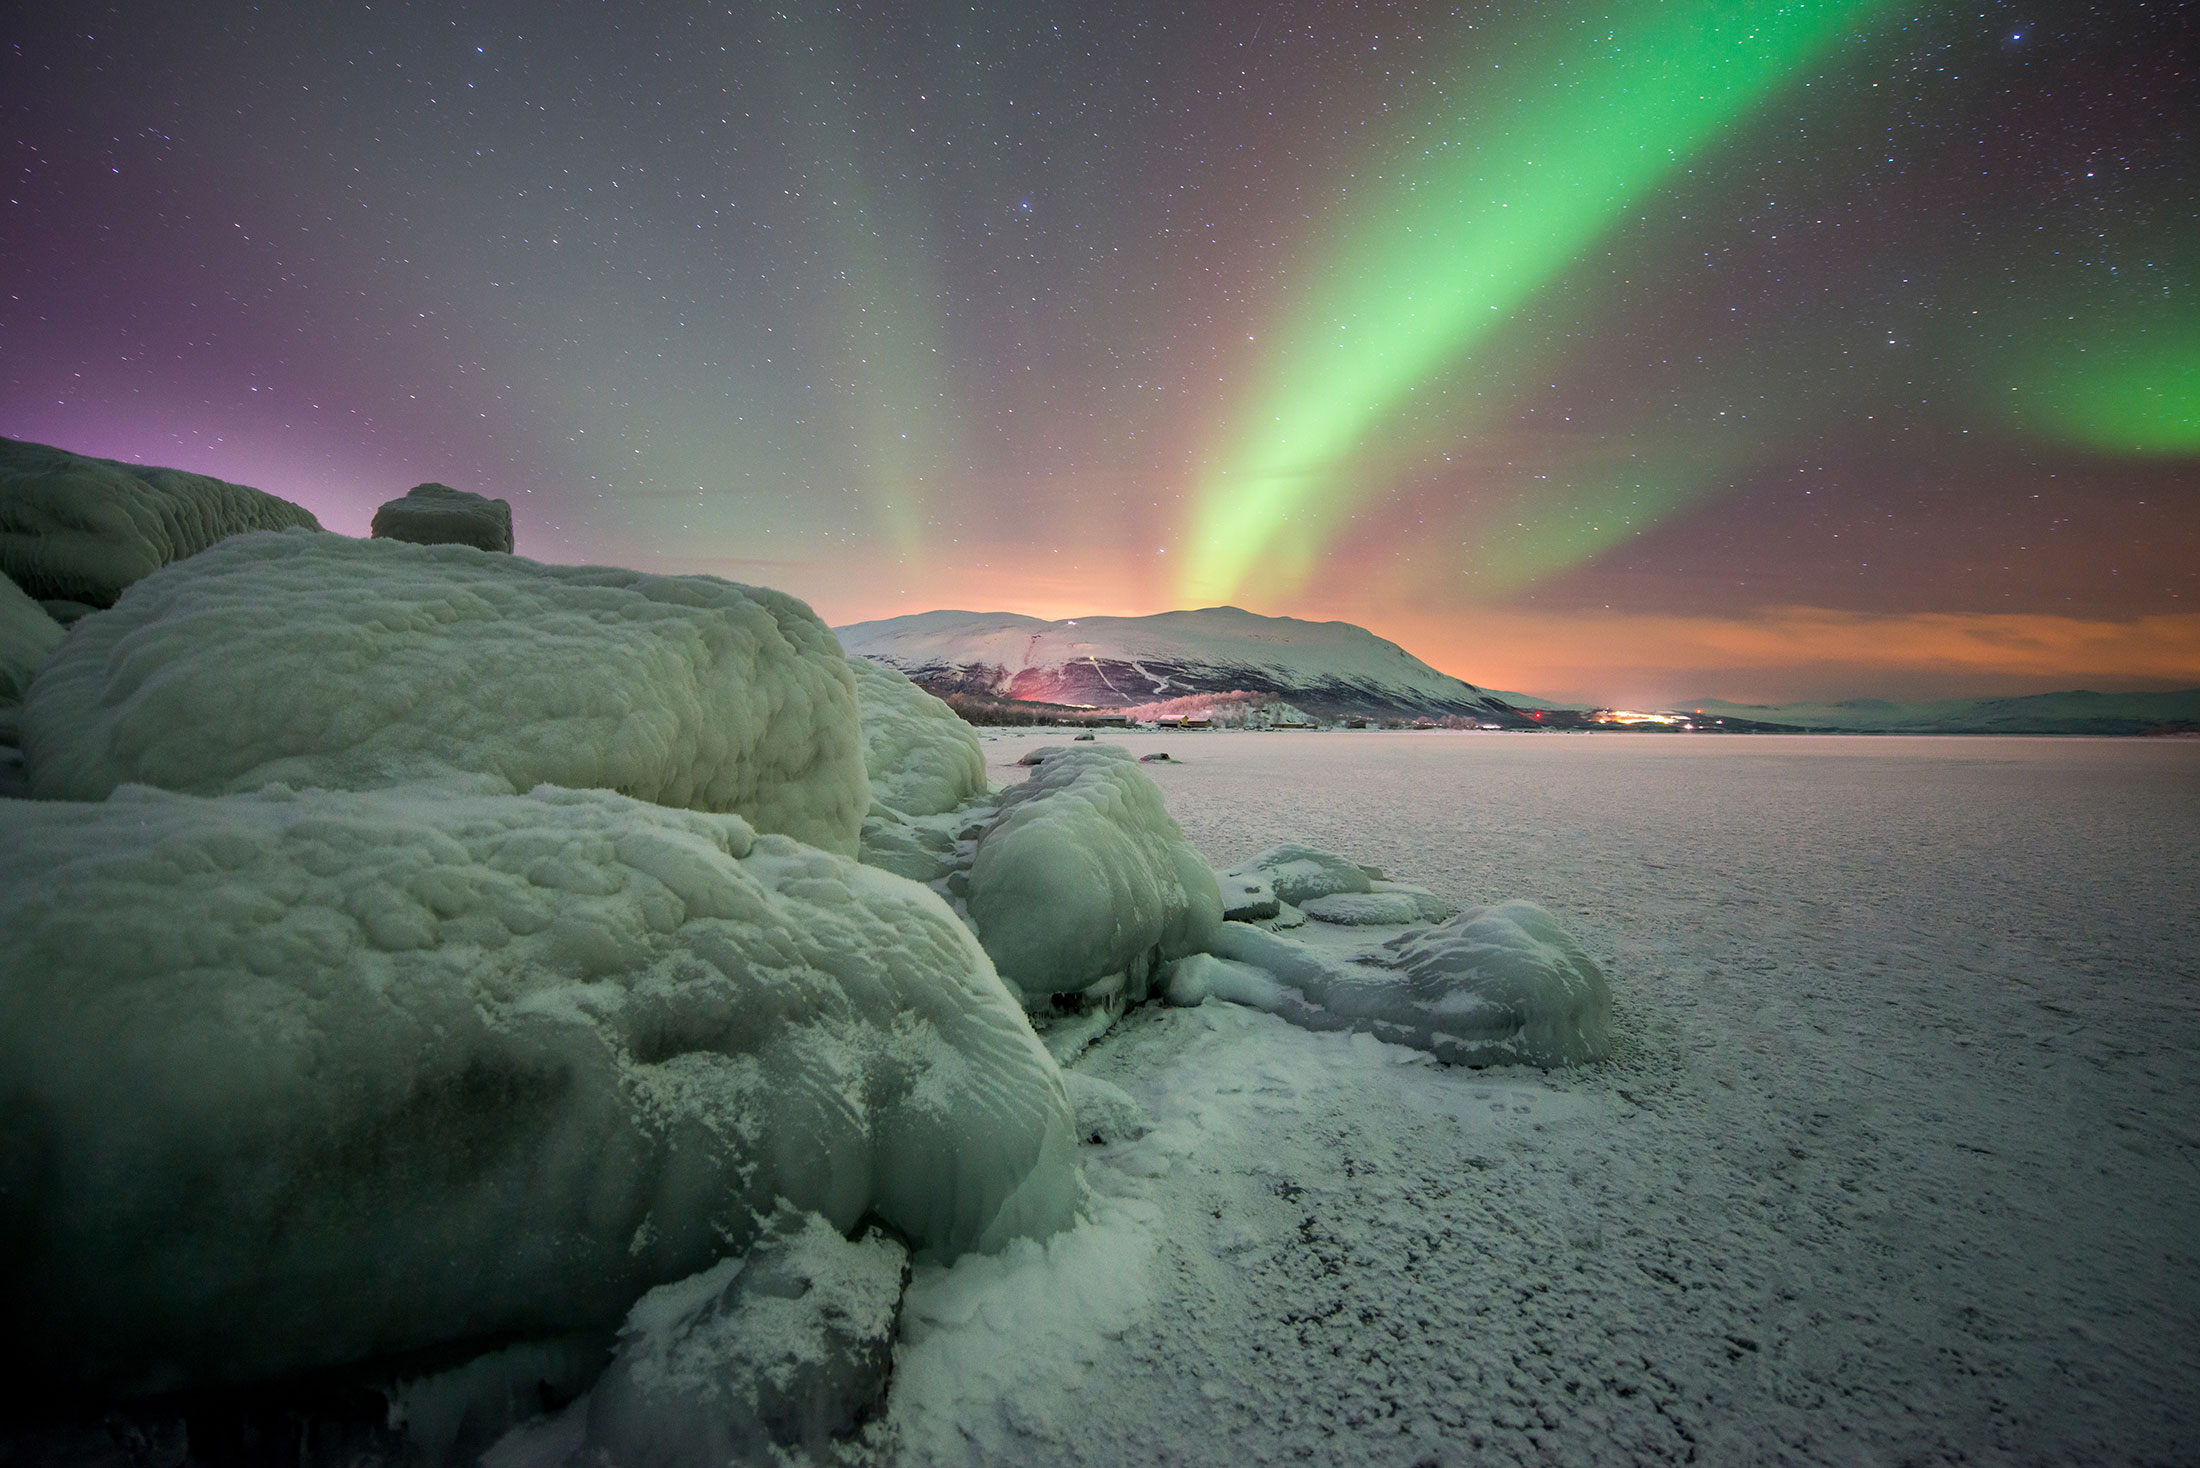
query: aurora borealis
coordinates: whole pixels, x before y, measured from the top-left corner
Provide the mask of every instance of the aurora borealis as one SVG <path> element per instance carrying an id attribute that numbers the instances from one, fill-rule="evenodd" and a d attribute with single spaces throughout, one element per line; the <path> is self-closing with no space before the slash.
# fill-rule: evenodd
<path id="1" fill-rule="evenodd" d="M 307 504 L 332 528 L 361 534 L 374 505 L 427 478 L 512 499 L 523 554 L 717 573 L 794 590 L 837 623 L 934 608 L 1132 614 L 1211 603 L 1358 622 L 1475 682 L 1572 698 L 1935 696 L 2200 683 L 2200 90 L 2193 19 L 2178 5 L 1918 7 L 1882 0 L 1641 4 L 1113 6 L 160 5 L 22 7 L 2 24 L 10 177 L 0 216 L 0 434 L 234 477 Z"/>

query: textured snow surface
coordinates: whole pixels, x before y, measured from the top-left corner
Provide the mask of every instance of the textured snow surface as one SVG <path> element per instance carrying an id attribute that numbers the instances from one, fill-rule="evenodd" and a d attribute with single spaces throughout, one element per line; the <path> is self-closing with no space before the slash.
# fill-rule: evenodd
<path id="1" fill-rule="evenodd" d="M 1530 902 L 1514 901 L 1466 910 L 1447 921 L 1410 930 L 1366 947 L 1338 947 L 1241 923 L 1223 924 L 1211 945 L 1213 954 L 1261 970 L 1259 975 L 1212 973 L 1207 982 L 1213 995 L 1275 1013 L 1309 1028 L 1364 1030 L 1384 1040 L 1428 1051 L 1445 1062 L 1477 1066 L 1524 1064 L 1551 1067 L 1603 1060 L 1610 1044 L 1611 996 L 1600 968 L 1548 912 Z M 1323 903 L 1399 898 L 1403 912 L 1374 916 L 1373 922 L 1411 924 L 1420 920 L 1406 893 L 1332 895 L 1309 903 L 1309 916 Z"/>
<path id="2" fill-rule="evenodd" d="M 821 1216 L 783 1209 L 746 1254 L 646 1295 L 627 1317 L 616 1359 L 590 1394 L 582 1461 L 604 1461 L 626 1468 L 723 1468 L 729 1464 L 770 1462 L 773 1447 L 823 1450 L 883 1406 L 908 1258 L 906 1249 L 874 1229 L 851 1242 Z"/>
<path id="3" fill-rule="evenodd" d="M 248 1378 L 451 1342 L 508 1339 L 615 1323 L 640 1293 L 741 1247 L 779 1197 L 849 1228 L 871 1211 L 938 1256 L 1063 1228 L 1083 1195 L 1060 1075 L 968 931 L 935 895 L 910 882 L 719 816 L 661 808 L 596 791 L 477 797 L 434 788 L 197 798 L 130 786 L 102 805 L 0 801 L 0 1234 L 0 1326 L 56 1375 L 135 1384 Z"/>
<path id="4" fill-rule="evenodd" d="M 65 636 L 63 627 L 6 576 L 0 574 L 0 744 L 15 744 L 18 711 L 31 677 Z"/>
<path id="5" fill-rule="evenodd" d="M 371 537 L 396 539 L 421 544 L 464 544 L 486 551 L 512 552 L 515 545 L 510 503 L 432 482 L 417 485 L 401 497 L 378 506 L 371 520 Z"/>
<path id="6" fill-rule="evenodd" d="M 872 802 L 904 814 L 921 816 L 945 813 L 987 790 L 983 755 L 973 729 L 944 703 L 889 666 L 852 655 L 847 661 L 854 676 Z"/>
<path id="7" fill-rule="evenodd" d="M 1051 750 L 1025 781 L 1003 793 L 969 868 L 966 903 L 980 937 L 1003 977 L 1032 998 L 1086 990 L 1101 980 L 1124 974 L 1133 998 L 1142 997 L 1158 963 L 1204 949 L 1220 921 L 1220 896 L 1213 871 L 1184 838 L 1147 771 L 1120 745 L 1098 744 Z"/>
<path id="8" fill-rule="evenodd" d="M 1459 907 L 1411 884 L 1377 883 L 1366 893 L 1339 893 L 1309 899 L 1301 905 L 1305 915 L 1318 921 L 1345 926 L 1388 926 L 1444 922 L 1457 914 Z"/>
<path id="9" fill-rule="evenodd" d="M 33 597 L 109 606 L 122 590 L 166 564 L 201 552 L 225 537 L 246 531 L 321 527 L 309 510 L 261 491 L 195 473 L 91 458 L 40 444 L 0 439 L 0 569 Z"/>
<path id="10" fill-rule="evenodd" d="M 145 580 L 110 612 L 82 623 L 36 681 L 22 713 L 22 740 L 33 790 L 42 798 L 92 800 L 129 781 L 211 796 L 270 783 L 358 789 L 453 775 L 476 775 L 511 793 L 542 784 L 609 789 L 661 804 L 739 813 L 758 828 L 852 855 L 869 798 L 851 676 L 836 641 L 806 605 L 784 594 L 699 576 L 659 576 L 610 568 L 552 566 L 469 548 L 294 533 L 241 536 Z"/>
<path id="11" fill-rule="evenodd" d="M 1287 839 L 1354 854 L 1460 902 L 1530 899 L 1554 914 L 1613 975 L 1615 1055 L 1603 1064 L 1554 1072 L 1459 1070 L 1361 1034 L 1310 1033 L 1229 1004 L 1134 1011 L 1077 1064 L 1137 1097 L 1152 1128 L 1136 1140 L 1084 1150 L 1099 1215 L 1043 1245 L 917 1272 L 889 1410 L 867 1461 L 880 1464 L 1153 1464 L 2169 1463 L 2189 1460 L 2200 1411 L 2200 1276 L 2191 1223 L 2200 1212 L 2199 746 L 2178 742 L 1351 734 L 1187 736 L 1171 731 L 1176 766 L 1149 767 L 1194 843 L 1226 865 Z M 996 778 L 1030 741 L 1014 736 L 986 745 Z"/>

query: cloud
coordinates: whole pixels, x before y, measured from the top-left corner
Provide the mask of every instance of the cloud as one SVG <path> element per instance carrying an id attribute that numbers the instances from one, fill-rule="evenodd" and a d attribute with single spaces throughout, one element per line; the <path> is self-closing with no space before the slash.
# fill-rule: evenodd
<path id="1" fill-rule="evenodd" d="M 1766 702 L 1869 696 L 1960 697 L 2090 688 L 2102 691 L 2200 686 L 2200 614 L 2166 614 L 2114 621 L 2029 613 L 1861 613 L 1806 606 L 1768 607 L 1748 618 L 1644 614 L 1495 611 L 1476 616 L 1393 620 L 1379 630 L 1439 667 L 1487 686 L 1597 703 L 1661 703 L 1702 696 Z"/>

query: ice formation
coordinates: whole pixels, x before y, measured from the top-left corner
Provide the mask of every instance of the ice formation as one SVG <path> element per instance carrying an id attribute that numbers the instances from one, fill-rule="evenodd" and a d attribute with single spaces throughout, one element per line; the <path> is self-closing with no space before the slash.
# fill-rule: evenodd
<path id="1" fill-rule="evenodd" d="M 33 675 L 66 635 L 62 626 L 8 577 L 0 573 L 0 745 L 14 745 L 17 741 L 17 724 L 21 701 Z"/>
<path id="2" fill-rule="evenodd" d="M 492 552 L 512 552 L 515 544 L 510 503 L 431 482 L 417 485 L 400 498 L 379 505 L 372 518 L 369 535 L 421 544 L 461 544 Z"/>
<path id="3" fill-rule="evenodd" d="M 1211 953 L 1237 963 L 1210 966 L 1201 974 L 1213 996 L 1260 1008 L 1310 1028 L 1355 1030 L 1430 1052 L 1445 1062 L 1477 1066 L 1518 1063 L 1549 1067 L 1602 1059 L 1609 1046 L 1610 994 L 1602 973 L 1580 944 L 1540 906 L 1514 901 L 1469 909 L 1446 922 L 1405 932 L 1369 948 L 1343 953 L 1244 923 L 1224 923 L 1211 944 Z"/>
<path id="4" fill-rule="evenodd" d="M 662 808 L 599 791 L 470 796 L 444 786 L 193 798 L 132 786 L 102 804 L 0 801 L 0 1332 L 36 1347 L 45 1374 L 120 1390 L 251 1379 L 456 1342 L 490 1343 L 614 1325 L 641 1292 L 741 1249 L 781 1197 L 846 1229 L 873 1213 L 935 1257 L 1064 1228 L 1084 1197 L 1064 1086 L 1011 994 L 950 908 L 920 886 L 719 815 Z"/>
<path id="5" fill-rule="evenodd" d="M 1265 882 L 1276 900 L 1300 907 L 1314 899 L 1340 893 L 1368 893 L 1377 874 L 1341 856 L 1298 843 L 1282 843 L 1223 875 L 1225 880 L 1242 879 L 1249 883 Z"/>
<path id="6" fill-rule="evenodd" d="M 1109 1144 L 1138 1139 L 1149 1129 L 1146 1112 L 1139 1102 L 1120 1086 L 1101 1077 L 1073 1069 L 1063 1070 L 1063 1078 L 1074 1116 L 1076 1133 L 1080 1140 L 1096 1144 Z"/>
<path id="7" fill-rule="evenodd" d="M 990 823 L 977 840 L 964 900 L 982 941 L 1004 978 L 1034 1002 L 1053 994 L 1093 991 L 1119 978 L 1127 1000 L 1142 999 L 1158 963 L 1202 950 L 1221 921 L 1221 903 L 1214 873 L 1190 846 L 1165 808 L 1162 794 L 1127 751 L 1112 744 L 1050 752 L 1024 783 L 1003 793 Z"/>
<path id="8" fill-rule="evenodd" d="M 126 588 L 166 564 L 193 555 L 238 532 L 296 527 L 318 531 L 316 517 L 301 507 L 258 490 L 198 474 L 96 459 L 40 444 L 0 439 L 0 569 L 32 597 L 107 606 Z"/>
<path id="9" fill-rule="evenodd" d="M 906 815 L 925 816 L 949 812 L 987 789 L 982 752 L 972 728 L 947 705 L 893 668 L 853 655 L 847 660 L 854 677 L 872 802 Z"/>
<path id="10" fill-rule="evenodd" d="M 627 1317 L 617 1355 L 589 1397 L 583 1459 L 629 1468 L 710 1468 L 775 1461 L 774 1449 L 822 1450 L 882 1408 L 892 1363 L 896 1319 L 908 1275 L 908 1251 L 875 1228 L 851 1241 L 820 1215 L 784 1209 L 745 1255 L 644 1295 Z"/>
<path id="11" fill-rule="evenodd" d="M 211 796 L 271 783 L 356 789 L 468 775 L 514 794 L 540 784 L 609 789 L 661 804 L 741 814 L 757 827 L 852 855 L 869 798 L 850 672 L 833 636 L 805 604 L 783 594 L 699 576 L 660 576 L 610 568 L 552 566 L 464 547 L 291 533 L 239 536 L 138 583 L 118 606 L 76 628 L 40 677 L 22 711 L 22 740 L 33 791 L 44 799 L 97 799 L 127 781 Z"/>

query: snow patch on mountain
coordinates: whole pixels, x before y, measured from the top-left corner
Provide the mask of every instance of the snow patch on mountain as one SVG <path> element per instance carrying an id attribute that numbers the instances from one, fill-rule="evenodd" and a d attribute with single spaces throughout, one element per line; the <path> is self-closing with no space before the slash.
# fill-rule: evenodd
<path id="1" fill-rule="evenodd" d="M 1354 624 L 1262 616 L 1229 606 L 1129 618 L 1097 617 L 1051 621 L 1017 614 L 936 611 L 836 628 L 846 651 L 894 666 L 931 689 L 1121 709 L 1206 692 L 1242 691 L 1285 695 L 1313 713 L 1505 714 L 1506 706 L 1474 685 L 1438 671 L 1398 646 Z"/>

